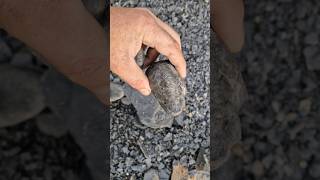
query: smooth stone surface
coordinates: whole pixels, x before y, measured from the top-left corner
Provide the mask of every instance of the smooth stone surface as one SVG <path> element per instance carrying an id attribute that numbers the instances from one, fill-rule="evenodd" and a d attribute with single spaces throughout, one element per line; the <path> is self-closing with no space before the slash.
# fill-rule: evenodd
<path id="1" fill-rule="evenodd" d="M 68 129 L 67 128 L 67 123 L 64 119 L 58 118 L 55 114 L 51 113 L 42 113 L 36 117 L 36 123 L 39 130 L 48 135 L 59 138 L 60 137 L 66 134 L 67 134 Z"/>
<path id="2" fill-rule="evenodd" d="M 110 83 L 110 102 L 112 102 L 116 101 L 120 99 L 124 96 L 124 91 L 121 85 L 111 82 Z"/>
<path id="3" fill-rule="evenodd" d="M 152 128 L 156 128 L 171 127 L 173 122 L 173 117 L 166 113 L 157 100 L 154 96 L 153 94 L 146 96 L 141 95 L 141 94 L 129 86 L 129 85 L 125 84 L 124 87 L 124 91 L 126 95 L 137 111 L 137 114 L 139 117 L 140 122 L 146 126 Z"/>
<path id="4" fill-rule="evenodd" d="M 164 110 L 169 114 L 173 116 L 179 115 L 183 110 L 185 106 L 185 102 L 186 88 L 185 82 L 179 77 L 178 73 L 172 64 L 168 61 L 161 61 L 150 64 L 152 65 L 147 69 L 146 74 L 149 80 L 150 85 L 152 92 Z"/>
<path id="5" fill-rule="evenodd" d="M 32 66 L 32 55 L 30 53 L 24 52 L 20 52 L 15 54 L 14 55 L 12 58 L 10 63 L 13 65 L 18 66 Z"/>
<path id="6" fill-rule="evenodd" d="M 55 113 L 58 117 L 62 119 L 66 117 L 68 113 L 68 109 L 65 107 L 69 107 L 70 105 L 72 90 L 73 86 L 71 82 L 65 77 L 54 69 L 52 68 L 51 68 L 45 72 L 41 80 L 42 89 L 44 93 L 47 106 L 51 109 L 53 113 Z"/>
<path id="7" fill-rule="evenodd" d="M 35 116 L 43 110 L 45 106 L 44 99 L 40 84 L 40 74 L 34 71 L 19 68 L 9 65 L 0 65 L 0 84 L 1 82 L 0 91 L 0 127 L 12 126 L 29 119 Z"/>
<path id="8" fill-rule="evenodd" d="M 51 68 L 43 79 L 43 88 L 46 93 L 46 99 L 50 108 L 57 116 L 67 120 L 67 124 L 68 130 L 82 149 L 86 156 L 87 160 L 87 164 L 91 174 L 96 179 L 104 179 L 106 176 L 106 167 L 110 160 L 103 161 L 100 159 L 106 159 L 106 151 L 105 147 L 108 135 L 107 132 L 107 117 L 109 117 L 109 110 L 91 93 L 88 90 L 73 83 L 61 74 Z"/>

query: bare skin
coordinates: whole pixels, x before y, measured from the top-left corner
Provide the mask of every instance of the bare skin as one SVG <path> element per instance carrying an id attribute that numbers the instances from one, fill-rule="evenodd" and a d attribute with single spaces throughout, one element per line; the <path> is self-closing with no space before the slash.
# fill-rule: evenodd
<path id="1" fill-rule="evenodd" d="M 244 30 L 243 23 L 244 13 L 244 9 L 243 0 L 215 0 L 211 2 L 211 24 L 226 47 L 230 52 L 234 53 L 240 51 L 244 43 Z"/>
<path id="2" fill-rule="evenodd" d="M 110 10 L 110 65 L 111 71 L 119 76 L 123 80 L 144 95 L 149 95 L 151 91 L 147 77 L 145 75 L 141 69 L 136 63 L 134 59 L 141 47 L 145 46 L 153 48 L 150 57 L 155 58 L 158 52 L 168 57 L 179 73 L 182 78 L 186 78 L 186 63 L 182 53 L 180 38 L 178 34 L 170 27 L 152 14 L 149 10 L 141 8 L 118 8 L 112 7 Z"/>
<path id="3" fill-rule="evenodd" d="M 107 82 L 106 78 L 108 74 L 107 69 L 107 38 L 105 32 L 95 19 L 85 8 L 80 0 L 56 0 L 52 1 L 44 0 L 29 0 L 27 4 L 22 0 L 0 0 L 0 27 L 4 29 L 11 35 L 22 41 L 32 48 L 44 57 L 46 61 L 57 69 L 73 81 L 87 88 L 95 94 L 100 100 L 106 104 L 110 101 L 107 100 Z"/>
<path id="4" fill-rule="evenodd" d="M 107 38 L 103 29 L 87 11 L 80 0 L 56 0 L 52 1 L 44 0 L 29 0 L 27 4 L 22 0 L 0 0 L 0 27 L 25 43 L 42 55 L 47 61 L 72 80 L 77 83 L 87 88 L 91 91 L 103 102 L 107 104 L 107 100 L 108 84 L 106 78 L 108 74 L 107 69 L 108 66 L 106 50 L 107 46 Z M 143 72 L 134 61 L 135 56 L 143 45 L 151 48 L 145 66 L 154 60 L 156 56 L 160 53 L 168 57 L 171 62 L 176 68 L 183 79 L 186 75 L 186 63 L 181 50 L 181 44 L 179 35 L 169 26 L 157 18 L 149 11 L 145 9 L 119 8 L 111 8 L 110 15 L 110 67 L 112 71 L 134 88 L 143 94 L 148 95 L 151 90 L 147 79 Z M 216 0 L 211 5 L 212 18 L 214 17 L 214 28 L 227 47 L 232 52 L 236 52 L 240 50 L 243 44 L 244 39 L 243 30 L 243 4 L 242 0 Z"/>

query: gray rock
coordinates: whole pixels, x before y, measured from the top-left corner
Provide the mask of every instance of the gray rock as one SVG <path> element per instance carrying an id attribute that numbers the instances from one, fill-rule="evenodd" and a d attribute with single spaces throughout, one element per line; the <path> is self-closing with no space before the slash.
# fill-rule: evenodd
<path id="1" fill-rule="evenodd" d="M 32 118 L 43 110 L 45 106 L 44 100 L 44 96 L 40 84 L 40 74 L 34 71 L 19 68 L 8 65 L 0 65 L 0 81 L 1 85 L 0 90 L 0 95 L 1 99 L 0 104 L 0 127 L 11 126 Z"/>
<path id="2" fill-rule="evenodd" d="M 32 55 L 30 53 L 24 52 L 20 52 L 15 54 L 14 55 L 12 58 L 10 63 L 13 65 L 18 66 L 27 66 L 31 67 L 32 65 Z"/>
<path id="3" fill-rule="evenodd" d="M 125 97 L 123 98 L 121 98 L 121 103 L 125 105 L 130 105 L 131 103 L 129 99 L 130 98 Z"/>
<path id="4" fill-rule="evenodd" d="M 316 161 L 317 162 L 314 162 L 311 166 L 309 170 L 310 175 L 314 178 L 320 178 L 320 163 Z"/>
<path id="5" fill-rule="evenodd" d="M 228 56 L 226 51 L 218 41 L 213 30 L 211 35 L 212 61 L 211 66 L 213 74 L 211 74 L 212 79 L 211 94 L 210 99 L 211 103 L 210 110 L 213 114 L 213 120 L 210 126 L 211 139 L 210 140 L 210 149 L 211 151 L 210 156 L 212 169 L 215 169 L 221 166 L 229 157 L 232 146 L 236 143 L 240 141 L 241 135 L 241 127 L 239 117 L 239 111 L 246 95 L 246 90 L 241 75 L 239 67 L 232 57 Z"/>
<path id="6" fill-rule="evenodd" d="M 149 169 L 144 175 L 144 176 L 143 180 L 159 180 L 159 172 L 157 170 L 153 169 Z"/>
<path id="7" fill-rule="evenodd" d="M 320 69 L 320 51 L 319 53 L 312 57 L 311 58 L 307 58 L 306 61 L 308 69 L 313 71 L 315 70 L 319 71 Z"/>
<path id="8" fill-rule="evenodd" d="M 67 116 L 68 112 L 68 108 L 70 105 L 72 90 L 73 86 L 70 80 L 69 80 L 64 76 L 53 68 L 49 68 L 44 74 L 41 80 L 41 85 L 45 96 L 45 100 L 47 105 L 59 118 L 63 119 Z"/>
<path id="9" fill-rule="evenodd" d="M 67 134 L 67 124 L 65 120 L 58 117 L 51 113 L 43 113 L 36 117 L 36 123 L 38 128 L 44 133 L 58 138 L 66 134 Z"/>
<path id="10" fill-rule="evenodd" d="M 168 61 L 160 61 L 154 63 L 147 69 L 146 74 L 149 80 L 150 85 L 152 92 L 157 99 L 159 103 L 167 113 L 173 116 L 177 116 L 182 112 L 185 105 L 186 86 L 184 81 L 179 77 L 178 73 L 172 64 Z"/>
<path id="11" fill-rule="evenodd" d="M 196 163 L 197 170 L 204 171 L 210 172 L 208 171 L 210 171 L 210 167 L 208 155 L 206 153 L 204 148 L 200 148 L 197 158 Z"/>
<path id="12" fill-rule="evenodd" d="M 174 123 L 179 126 L 183 126 L 185 124 L 184 121 L 185 113 L 182 112 L 182 113 L 175 117 L 174 119 Z"/>
<path id="13" fill-rule="evenodd" d="M 101 14 L 105 8 L 106 6 L 106 2 L 108 1 L 102 0 L 82 0 L 82 1 L 85 6 L 89 11 L 91 14 L 96 15 L 96 16 Z"/>
<path id="14" fill-rule="evenodd" d="M 110 102 L 112 102 L 116 101 L 120 99 L 124 96 L 124 92 L 122 86 L 118 84 L 111 82 L 110 85 Z"/>
<path id="15" fill-rule="evenodd" d="M 306 44 L 311 45 L 317 45 L 319 41 L 319 35 L 316 33 L 311 33 L 307 35 L 306 35 L 304 40 Z"/>
<path id="16" fill-rule="evenodd" d="M 107 123 L 106 119 L 109 115 L 109 111 L 105 109 L 105 106 L 91 93 L 88 90 L 73 83 L 61 74 L 51 68 L 45 74 L 42 82 L 43 90 L 45 93 L 47 103 L 50 109 L 60 118 L 67 120 L 67 126 L 68 130 L 82 149 L 86 156 L 88 168 L 90 169 L 90 174 L 97 179 L 102 179 L 106 177 L 105 171 L 106 167 L 106 162 L 100 160 L 105 158 L 105 154 L 106 152 L 105 147 L 107 139 L 105 138 L 106 134 Z"/>
<path id="17" fill-rule="evenodd" d="M 159 173 L 159 176 L 160 180 L 169 180 L 170 178 L 170 174 L 168 173 L 170 173 L 168 169 L 161 169 Z"/>
<path id="18" fill-rule="evenodd" d="M 171 126 L 173 122 L 173 117 L 166 113 L 157 100 L 154 96 L 153 94 L 146 96 L 141 95 L 141 94 L 129 86 L 129 85 L 125 84 L 124 87 L 124 91 L 126 95 L 130 100 L 136 109 L 139 117 L 140 122 L 145 125 L 152 128 L 156 128 L 171 127 Z"/>
<path id="19" fill-rule="evenodd" d="M 303 115 L 308 115 L 310 113 L 312 106 L 312 100 L 311 98 L 308 98 L 301 100 L 299 104 L 299 112 Z"/>
<path id="20" fill-rule="evenodd" d="M 172 139 L 172 133 L 168 133 L 164 138 L 163 140 L 166 141 L 171 141 Z"/>
<path id="21" fill-rule="evenodd" d="M 12 55 L 12 52 L 10 48 L 4 41 L 0 40 L 0 62 L 6 61 L 9 60 Z"/>

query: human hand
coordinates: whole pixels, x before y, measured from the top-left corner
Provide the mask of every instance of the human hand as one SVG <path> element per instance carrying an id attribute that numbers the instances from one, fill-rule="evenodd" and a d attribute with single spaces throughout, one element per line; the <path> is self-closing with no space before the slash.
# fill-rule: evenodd
<path id="1" fill-rule="evenodd" d="M 186 63 L 181 48 L 180 36 L 170 27 L 155 16 L 148 10 L 143 8 L 121 8 L 111 7 L 110 12 L 110 68 L 112 72 L 116 74 L 124 81 L 144 95 L 149 95 L 151 91 L 148 80 L 140 67 L 136 63 L 134 58 L 142 47 L 143 46 L 147 46 L 153 48 L 160 53 L 166 56 L 175 67 L 182 78 L 186 78 Z"/>
<path id="2" fill-rule="evenodd" d="M 214 0 L 211 4 L 211 24 L 226 47 L 232 53 L 240 51 L 243 45 L 244 41 L 244 30 L 243 23 L 244 13 L 244 9 L 243 0 Z"/>
<path id="3" fill-rule="evenodd" d="M 25 43 L 39 54 L 43 56 L 47 63 L 54 67 L 74 82 L 86 88 L 99 98 L 106 105 L 109 101 L 107 98 L 107 90 L 108 86 L 107 79 L 108 74 L 107 69 L 107 37 L 105 32 L 92 15 L 90 15 L 80 0 L 58 1 L 47 1 L 29 0 L 28 3 L 23 3 L 20 0 L 0 1 L 0 26 L 12 35 Z"/>

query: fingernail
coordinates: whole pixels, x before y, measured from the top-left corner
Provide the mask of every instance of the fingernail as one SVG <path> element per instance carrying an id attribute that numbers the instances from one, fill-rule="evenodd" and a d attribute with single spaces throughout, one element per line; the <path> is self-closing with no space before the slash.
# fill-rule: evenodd
<path id="1" fill-rule="evenodd" d="M 151 92 L 151 90 L 149 89 L 142 89 L 140 90 L 141 94 L 142 94 L 146 96 L 148 96 Z"/>

